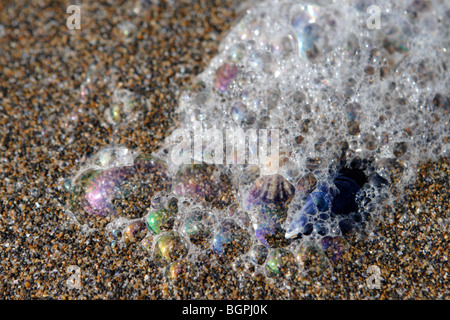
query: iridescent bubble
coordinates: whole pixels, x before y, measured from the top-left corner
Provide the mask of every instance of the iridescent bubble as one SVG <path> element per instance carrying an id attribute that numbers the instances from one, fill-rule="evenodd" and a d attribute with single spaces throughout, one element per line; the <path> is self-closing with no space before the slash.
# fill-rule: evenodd
<path id="1" fill-rule="evenodd" d="M 267 259 L 265 265 L 266 272 L 269 277 L 274 277 L 281 276 L 289 278 L 296 272 L 295 258 L 291 251 L 286 249 L 281 248 L 277 248 L 270 251 Z"/>
<path id="2" fill-rule="evenodd" d="M 321 244 L 323 249 L 325 253 L 328 258 L 332 263 L 336 263 L 340 260 L 341 260 L 343 256 L 346 251 L 347 244 L 344 238 L 339 236 L 335 237 L 331 236 L 327 236 L 323 238 L 322 237 Z"/>
<path id="3" fill-rule="evenodd" d="M 116 240 L 116 241 L 121 239 L 122 238 L 122 234 L 121 230 L 117 229 L 113 229 L 109 234 L 109 235 L 112 240 Z"/>
<path id="4" fill-rule="evenodd" d="M 81 205 L 84 211 L 92 215 L 102 216 L 115 215 L 116 211 L 113 204 L 114 199 L 125 197 L 130 191 L 130 187 L 127 183 L 131 178 L 134 173 L 134 168 L 128 166 L 126 167 L 121 167 L 108 169 L 97 173 L 86 186 L 85 192 L 83 197 L 81 200 Z"/>
<path id="5" fill-rule="evenodd" d="M 301 246 L 296 256 L 298 263 L 301 268 L 308 276 L 317 277 L 321 275 L 326 267 L 328 266 L 326 256 L 322 248 L 319 247 L 315 242 L 309 241 L 304 241 Z"/>
<path id="6" fill-rule="evenodd" d="M 176 198 L 171 198 L 164 204 L 160 203 L 156 206 L 159 208 L 155 210 L 151 210 L 147 218 L 147 226 L 152 234 L 158 234 L 162 231 L 167 231 L 172 229 L 174 225 L 176 216 L 178 212 L 178 206 Z M 156 204 L 154 203 L 155 199 L 152 199 L 152 208 Z"/>
<path id="7" fill-rule="evenodd" d="M 141 242 L 140 243 L 141 248 L 150 253 L 152 250 L 153 241 L 153 237 L 152 236 L 148 236 L 144 238 L 143 238 Z"/>
<path id="8" fill-rule="evenodd" d="M 94 165 L 99 166 L 104 169 L 107 167 L 114 166 L 118 167 L 130 165 L 130 160 L 133 154 L 129 149 L 122 147 L 108 147 L 101 150 L 94 155 L 90 161 Z"/>
<path id="9" fill-rule="evenodd" d="M 100 170 L 88 169 L 78 174 L 72 182 L 69 179 L 66 183 L 66 189 L 70 194 L 70 208 L 74 213 L 80 210 L 80 200 L 83 196 L 87 185 L 89 184 L 93 177 L 99 174 Z"/>
<path id="10" fill-rule="evenodd" d="M 124 241 L 128 244 L 137 242 L 142 240 L 145 236 L 147 232 L 147 228 L 145 222 L 141 220 L 138 220 L 131 223 L 124 229 L 123 234 Z"/>
<path id="11" fill-rule="evenodd" d="M 287 246 L 291 242 L 284 237 L 285 231 L 282 226 L 287 216 L 287 212 L 285 209 L 275 208 L 269 208 L 264 206 L 259 210 L 261 210 L 259 215 L 257 218 L 257 224 L 255 230 L 255 234 L 259 241 L 264 245 L 273 248 L 279 247 L 283 247 Z"/>
<path id="12" fill-rule="evenodd" d="M 251 245 L 251 239 L 249 234 L 237 224 L 232 220 L 224 220 L 219 227 L 214 238 L 213 243 L 213 252 L 218 258 L 220 262 L 229 262 L 233 260 L 240 255 L 246 253 L 249 249 Z"/>
<path id="13" fill-rule="evenodd" d="M 159 237 L 155 243 L 155 247 L 154 258 L 156 262 L 163 264 L 171 263 L 179 259 L 186 257 L 188 253 L 188 244 L 179 234 L 174 231 L 168 231 Z"/>
<path id="14" fill-rule="evenodd" d="M 215 86 L 220 92 L 225 93 L 228 91 L 229 85 L 234 78 L 236 78 L 236 77 L 238 73 L 238 69 L 236 65 L 232 64 L 225 63 L 220 67 L 217 70 L 214 77 L 214 84 Z"/>
<path id="15" fill-rule="evenodd" d="M 138 117 L 150 111 L 151 109 L 151 104 L 140 95 L 126 89 L 114 89 L 111 105 L 105 109 L 104 116 L 107 122 L 113 125 L 117 125 L 122 122 L 126 124 L 133 120 L 136 121 Z"/>
<path id="16" fill-rule="evenodd" d="M 185 165 L 180 168 L 174 179 L 174 190 L 178 196 L 190 196 L 194 201 L 201 202 L 205 202 L 216 208 L 224 208 L 233 202 L 234 198 L 232 194 L 232 184 L 230 178 L 226 175 L 221 173 L 215 165 L 199 164 L 195 164 L 193 165 Z"/>
<path id="17" fill-rule="evenodd" d="M 241 102 L 236 102 L 231 109 L 231 115 L 235 122 L 239 124 L 243 124 L 250 125 L 254 123 L 256 119 L 254 112 L 250 111 L 245 104 Z"/>
<path id="18" fill-rule="evenodd" d="M 112 217 L 118 214 L 125 216 L 131 219 L 141 218 L 149 205 L 152 194 L 157 190 L 165 189 L 170 184 L 163 163 L 159 161 L 154 161 L 143 155 L 139 156 L 133 160 L 134 155 L 130 150 L 120 147 L 110 147 L 100 151 L 90 159 L 90 165 L 103 168 L 98 170 L 90 169 L 79 174 L 73 182 L 71 202 L 74 206 L 80 219 L 89 222 L 89 217 Z"/>
<path id="19" fill-rule="evenodd" d="M 256 264 L 261 265 L 263 265 L 266 260 L 268 255 L 268 251 L 269 251 L 267 247 L 263 245 L 255 245 L 250 249 L 249 256 L 251 260 L 252 261 Z"/>
<path id="20" fill-rule="evenodd" d="M 213 222 L 213 218 L 210 212 L 196 209 L 188 215 L 184 223 L 183 231 L 188 235 L 190 242 L 199 247 L 204 249 L 209 246 L 209 242 L 213 235 L 213 229 L 214 225 Z"/>
<path id="21" fill-rule="evenodd" d="M 139 154 L 134 160 L 134 166 L 139 177 L 145 183 L 152 184 L 154 191 L 169 190 L 171 186 L 171 179 L 167 171 L 167 164 L 162 160 L 158 158 L 148 154 Z"/>
<path id="22" fill-rule="evenodd" d="M 176 281 L 189 279 L 191 276 L 195 274 L 195 267 L 193 263 L 188 260 L 184 259 L 182 259 L 174 262 L 169 265 L 166 270 L 166 278 L 170 281 Z"/>
<path id="23" fill-rule="evenodd" d="M 168 210 L 163 208 L 163 209 L 155 211 L 152 211 L 147 218 L 147 224 L 148 228 L 152 234 L 158 234 L 162 232 L 160 231 L 164 231 L 171 230 L 173 227 L 175 219 L 175 214 L 174 214 Z"/>

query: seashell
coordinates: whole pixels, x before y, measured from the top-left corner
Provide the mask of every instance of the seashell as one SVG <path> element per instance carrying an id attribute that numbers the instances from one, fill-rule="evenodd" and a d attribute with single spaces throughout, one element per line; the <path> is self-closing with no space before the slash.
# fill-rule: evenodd
<path id="1" fill-rule="evenodd" d="M 281 208 L 286 208 L 294 196 L 295 192 L 295 188 L 281 175 L 270 175 L 259 177 L 249 191 L 246 200 L 246 206 L 249 210 L 255 206 L 267 206 Z"/>
<path id="2" fill-rule="evenodd" d="M 282 227 L 287 216 L 287 208 L 295 193 L 295 188 L 281 175 L 261 176 L 249 190 L 246 200 L 246 207 L 256 213 L 256 221 L 255 234 L 262 244 L 269 247 L 283 247 L 290 243 L 283 237 L 284 231 Z"/>
<path id="3" fill-rule="evenodd" d="M 316 230 L 319 235 L 326 235 L 328 232 L 326 225 L 323 221 L 327 220 L 332 216 L 342 220 L 358 210 L 357 195 L 367 180 L 365 174 L 359 169 L 344 169 L 333 179 L 333 188 L 324 183 L 320 183 L 312 193 L 308 196 L 304 205 L 292 220 L 289 225 L 285 236 L 290 239 L 309 234 Z M 344 221 L 339 226 L 343 234 L 347 232 L 353 228 L 353 224 L 349 224 Z M 318 215 L 320 221 L 313 223 L 311 216 Z"/>

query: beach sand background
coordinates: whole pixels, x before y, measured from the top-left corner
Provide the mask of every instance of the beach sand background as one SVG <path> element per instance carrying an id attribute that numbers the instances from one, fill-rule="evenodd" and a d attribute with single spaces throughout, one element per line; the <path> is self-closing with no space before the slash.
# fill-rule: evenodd
<path id="1" fill-rule="evenodd" d="M 154 152 L 176 126 L 175 108 L 179 93 L 216 53 L 219 41 L 236 17 L 238 5 L 229 1 L 211 0 L 150 3 L 142 0 L 143 10 L 136 9 L 135 1 L 97 1 L 89 4 L 84 1 L 2 1 L 0 5 L 0 299 L 445 299 L 449 299 L 449 159 L 423 163 L 418 170 L 417 180 L 399 198 L 396 207 L 387 209 L 375 223 L 372 236 L 349 240 L 350 248 L 341 262 L 326 269 L 319 277 L 295 275 L 290 279 L 272 279 L 240 271 L 230 265 L 210 265 L 206 261 L 198 275 L 168 282 L 138 243 L 111 249 L 108 238 L 101 232 L 83 233 L 66 212 L 67 196 L 62 183 L 77 172 L 81 159 L 113 143 L 147 152 Z M 150 102 L 152 109 L 141 121 L 132 122 L 114 131 L 113 126 L 104 122 L 104 112 L 111 102 L 111 85 L 138 93 Z M 68 30 L 66 8 L 72 4 L 81 4 L 81 29 Z M 97 79 L 85 101 L 80 97 L 80 90 L 94 65 Z M 69 266 L 79 266 L 81 289 L 72 289 L 67 281 L 71 275 Z M 371 284 L 371 270 L 380 270 L 380 283 L 375 289 Z M 136 30 L 126 25 L 127 21 L 136 26 Z"/>

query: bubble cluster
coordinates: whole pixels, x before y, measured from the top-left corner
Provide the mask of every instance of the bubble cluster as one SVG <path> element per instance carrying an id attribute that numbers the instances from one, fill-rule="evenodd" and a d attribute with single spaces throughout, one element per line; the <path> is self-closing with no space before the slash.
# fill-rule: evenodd
<path id="1" fill-rule="evenodd" d="M 69 189 L 71 196 L 71 211 L 78 222 L 95 226 L 88 219 L 103 220 L 112 227 L 112 241 L 139 242 L 142 249 L 163 268 L 168 279 L 175 280 L 194 272 L 201 256 L 217 263 L 228 263 L 252 273 L 260 272 L 270 277 L 292 277 L 297 271 L 317 276 L 326 268 L 342 259 L 349 245 L 346 237 L 359 231 L 368 231 L 384 206 L 392 205 L 396 196 L 391 190 L 400 190 L 414 178 L 414 170 L 420 160 L 449 155 L 449 87 L 448 64 L 449 34 L 448 3 L 437 1 L 413 1 L 379 2 L 381 29 L 368 28 L 365 1 L 311 4 L 288 0 L 264 1 L 250 7 L 222 41 L 218 55 L 181 95 L 177 112 L 181 127 L 187 134 L 210 129 L 222 131 L 239 128 L 246 130 L 275 129 L 279 131 L 279 151 L 267 158 L 280 164 L 278 171 L 270 175 L 263 175 L 265 163 L 197 163 L 176 163 L 167 153 L 162 159 L 118 147 L 107 148 L 94 155 L 72 180 Z M 114 95 L 115 106 L 105 111 L 105 119 L 111 123 L 133 114 L 135 97 L 128 91 L 117 91 Z M 118 26 L 121 33 L 133 32 L 132 26 L 125 24 Z M 249 143 L 249 154 L 261 153 Z M 164 147 L 170 149 L 178 139 L 173 139 Z M 94 80 L 91 76 L 85 83 L 87 90 Z M 246 146 L 246 135 L 237 137 Z M 270 135 L 270 142 L 275 142 L 275 136 Z"/>

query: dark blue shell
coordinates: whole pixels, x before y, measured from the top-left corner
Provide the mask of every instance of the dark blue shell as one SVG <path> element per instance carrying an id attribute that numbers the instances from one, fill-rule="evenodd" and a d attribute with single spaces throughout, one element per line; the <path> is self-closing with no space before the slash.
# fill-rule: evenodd
<path id="1" fill-rule="evenodd" d="M 285 236 L 287 238 L 296 238 L 302 235 L 310 235 L 314 230 L 320 235 L 325 235 L 328 233 L 326 221 L 330 218 L 335 218 L 339 221 L 338 225 L 344 234 L 353 228 L 356 222 L 354 218 L 348 218 L 351 214 L 358 211 L 358 206 L 357 195 L 367 180 L 362 171 L 357 173 L 351 172 L 344 170 L 335 177 L 331 186 L 325 183 L 319 183 L 314 191 L 309 194 L 304 205 L 292 220 L 287 229 Z M 376 187 L 382 184 L 387 184 L 386 180 L 376 174 L 368 181 L 372 184 L 372 180 L 376 180 Z"/>

